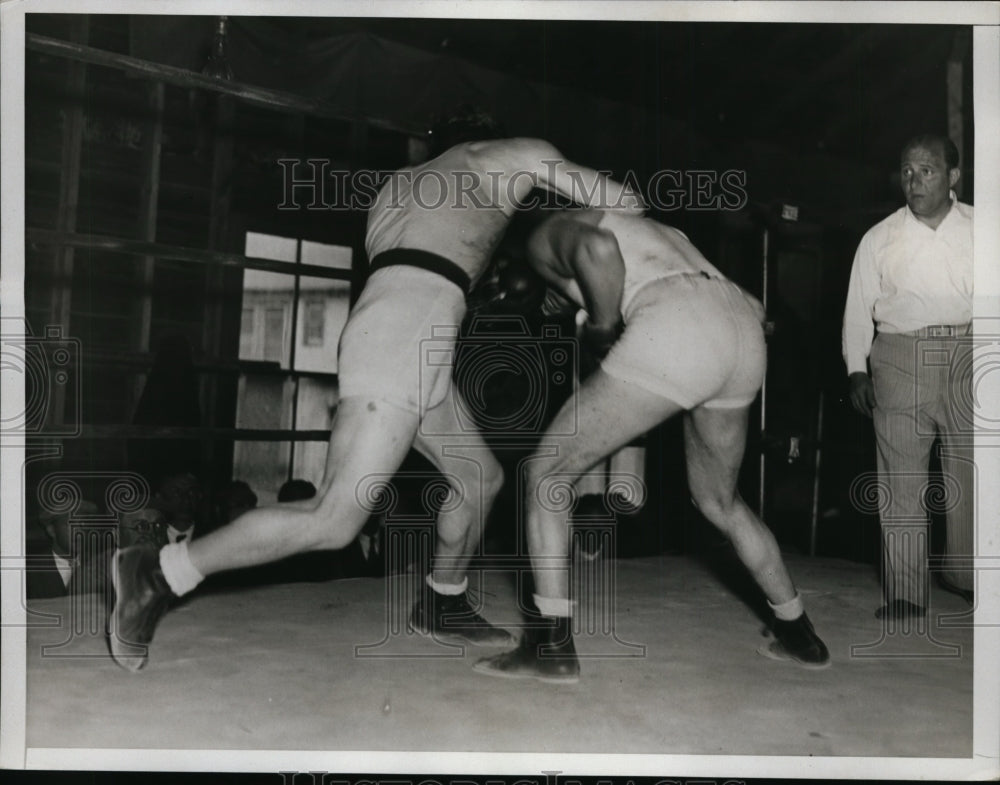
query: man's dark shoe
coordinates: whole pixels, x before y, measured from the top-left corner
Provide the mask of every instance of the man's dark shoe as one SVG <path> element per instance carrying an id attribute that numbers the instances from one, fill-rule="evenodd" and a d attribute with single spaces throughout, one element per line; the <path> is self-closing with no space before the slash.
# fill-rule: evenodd
<path id="1" fill-rule="evenodd" d="M 906 600 L 898 599 L 890 603 L 882 606 L 875 611 L 875 617 L 879 619 L 890 619 L 901 620 L 913 618 L 923 618 L 926 614 L 926 609 L 922 606 L 918 605 Z"/>
<path id="2" fill-rule="evenodd" d="M 409 621 L 410 628 L 418 633 L 449 642 L 462 643 L 485 647 L 510 646 L 515 642 L 513 636 L 505 630 L 494 626 L 473 609 L 468 600 L 467 592 L 457 595 L 445 595 L 426 589 L 413 607 Z"/>
<path id="3" fill-rule="evenodd" d="M 108 643 L 113 660 L 128 671 L 136 672 L 145 666 L 148 660 L 148 645 L 151 641 L 157 624 L 176 597 L 170 589 L 159 566 L 159 550 L 149 545 L 137 545 L 117 552 L 112 558 L 111 577 L 115 597 L 108 618 Z"/>
<path id="4" fill-rule="evenodd" d="M 527 628 L 517 648 L 492 657 L 480 659 L 472 668 L 476 672 L 496 677 L 518 679 L 530 678 L 549 683 L 576 683 L 579 679 L 580 667 L 571 632 L 571 619 L 567 617 L 554 618 L 548 617 L 544 626 Z"/>
<path id="5" fill-rule="evenodd" d="M 940 586 L 946 591 L 962 597 L 970 606 L 975 607 L 975 598 L 973 590 L 960 588 L 939 574 L 938 581 Z"/>
<path id="6" fill-rule="evenodd" d="M 831 664 L 829 653 L 823 641 L 817 636 L 805 612 L 793 621 L 774 620 L 771 630 L 774 640 L 757 651 L 761 654 L 774 659 L 792 661 L 803 667 L 811 669 L 823 669 Z"/>

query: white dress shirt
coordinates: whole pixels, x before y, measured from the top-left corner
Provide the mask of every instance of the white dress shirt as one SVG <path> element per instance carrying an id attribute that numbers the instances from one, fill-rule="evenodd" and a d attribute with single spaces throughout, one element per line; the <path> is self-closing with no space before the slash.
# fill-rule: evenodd
<path id="1" fill-rule="evenodd" d="M 906 205 L 870 229 L 861 240 L 853 263 L 843 322 L 842 349 L 848 373 L 867 372 L 867 361 L 876 328 L 883 333 L 907 333 L 931 325 L 961 325 L 971 321 L 973 277 L 973 207 L 957 201 L 953 192 L 951 209 L 936 230 L 919 221 Z"/>

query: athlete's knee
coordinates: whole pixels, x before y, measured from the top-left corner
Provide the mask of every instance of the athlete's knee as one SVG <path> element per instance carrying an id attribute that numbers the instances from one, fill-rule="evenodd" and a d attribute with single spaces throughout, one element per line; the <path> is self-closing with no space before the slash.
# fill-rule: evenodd
<path id="1" fill-rule="evenodd" d="M 489 453 L 467 460 L 456 461 L 442 471 L 450 487 L 450 492 L 456 496 L 459 503 L 486 507 L 491 505 L 503 486 L 504 474 L 501 464 Z"/>
<path id="2" fill-rule="evenodd" d="M 483 492 L 483 497 L 487 504 L 491 504 L 503 487 L 505 479 L 504 471 L 500 463 L 491 455 L 481 464 Z"/>
<path id="3" fill-rule="evenodd" d="M 537 504 L 548 510 L 557 511 L 567 511 L 571 509 L 576 498 L 576 484 L 580 474 L 565 468 L 559 461 L 537 461 L 529 464 L 526 473 L 526 492 L 528 504 Z"/>
<path id="4" fill-rule="evenodd" d="M 345 504 L 342 499 L 339 504 L 334 493 L 328 490 L 313 510 L 305 513 L 304 533 L 309 539 L 309 549 L 314 550 L 338 550 L 346 547 L 354 540 L 370 513 L 368 509 L 356 504 Z"/>
<path id="5" fill-rule="evenodd" d="M 694 489 L 691 495 L 691 500 L 696 509 L 707 519 L 721 529 L 728 532 L 734 521 L 737 502 L 737 497 L 735 493 L 728 493 L 718 490 Z"/>

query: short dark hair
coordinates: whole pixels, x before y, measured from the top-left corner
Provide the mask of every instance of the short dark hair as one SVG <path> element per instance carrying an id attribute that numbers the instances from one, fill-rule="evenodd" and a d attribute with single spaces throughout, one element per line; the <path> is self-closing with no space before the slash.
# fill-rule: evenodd
<path id="1" fill-rule="evenodd" d="M 959 150 L 953 141 L 945 135 L 933 133 L 922 133 L 911 138 L 902 148 L 901 157 L 914 148 L 919 147 L 932 150 L 937 149 L 942 155 L 949 169 L 959 168 Z"/>
<path id="2" fill-rule="evenodd" d="M 435 157 L 456 145 L 466 142 L 505 138 L 506 134 L 503 125 L 487 112 L 479 107 L 466 104 L 457 108 L 453 113 L 435 120 L 429 138 L 431 156 Z"/>

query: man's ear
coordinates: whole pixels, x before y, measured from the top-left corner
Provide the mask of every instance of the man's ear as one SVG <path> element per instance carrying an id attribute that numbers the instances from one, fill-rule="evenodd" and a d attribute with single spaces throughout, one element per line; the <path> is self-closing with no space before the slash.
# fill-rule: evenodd
<path id="1" fill-rule="evenodd" d="M 953 188 L 956 184 L 960 178 L 961 174 L 961 168 L 956 167 L 949 170 L 949 187 Z"/>

